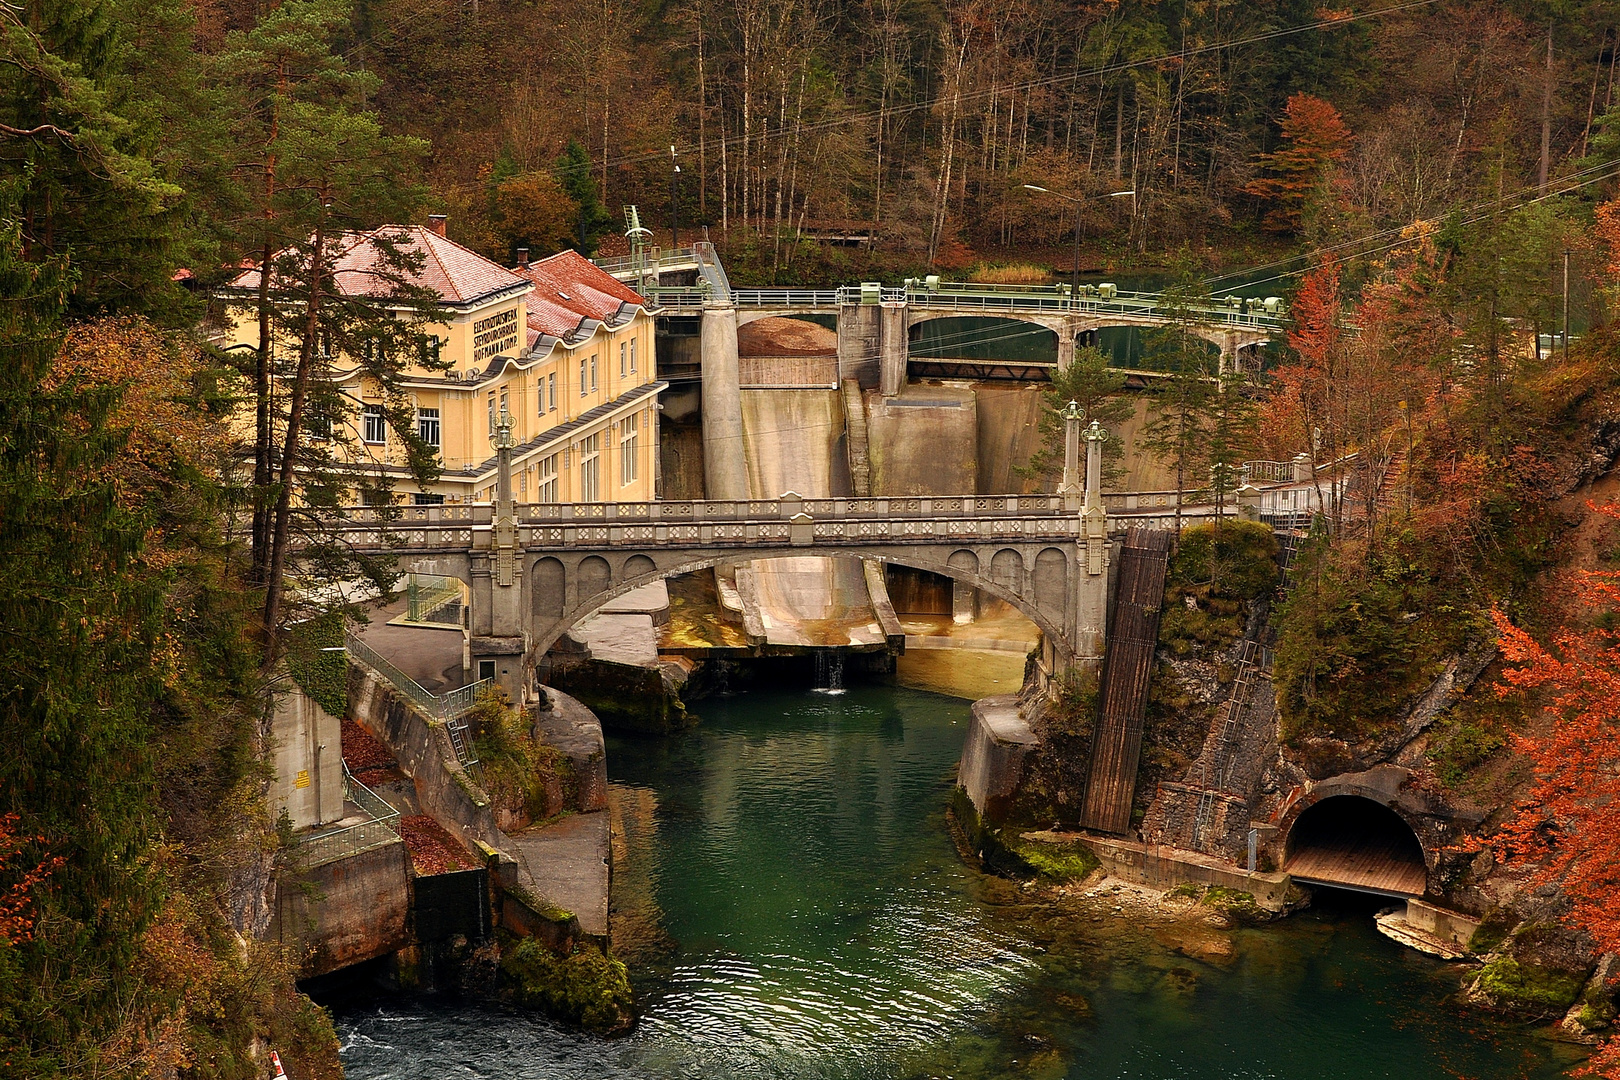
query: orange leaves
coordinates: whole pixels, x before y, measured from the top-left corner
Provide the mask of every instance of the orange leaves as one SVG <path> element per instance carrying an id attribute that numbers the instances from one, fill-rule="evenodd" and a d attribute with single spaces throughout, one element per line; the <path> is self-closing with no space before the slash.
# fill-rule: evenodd
<path id="1" fill-rule="evenodd" d="M 1529 869 L 1531 887 L 1558 884 L 1573 903 L 1572 922 L 1592 935 L 1601 949 L 1620 950 L 1620 907 L 1613 900 L 1620 892 L 1620 645 L 1610 631 L 1586 621 L 1558 630 L 1548 648 L 1496 611 L 1493 615 L 1506 665 L 1498 693 L 1535 692 L 1553 717 L 1546 734 L 1516 738 L 1517 747 L 1533 762 L 1535 785 L 1514 819 L 1502 831 L 1495 846 L 1506 861 Z M 1620 572 L 1583 572 L 1573 580 L 1577 610 L 1592 619 L 1620 608 Z M 1611 516 L 1620 516 L 1613 506 L 1594 508 Z"/>
<path id="2" fill-rule="evenodd" d="M 1347 155 L 1353 136 L 1335 108 L 1327 101 L 1305 93 L 1297 93 L 1289 98 L 1280 126 L 1286 145 L 1272 153 L 1260 155 L 1258 162 L 1268 175 L 1256 179 L 1243 189 L 1247 193 L 1273 200 L 1278 205 L 1266 217 L 1266 227 L 1276 231 L 1296 231 L 1301 227 L 1303 205 L 1332 167 Z"/>
<path id="3" fill-rule="evenodd" d="M 60 857 L 47 857 L 26 870 L 16 861 L 29 844 L 44 844 L 41 837 L 21 837 L 16 834 L 17 814 L 0 815 L 0 874 L 13 879 L 10 884 L 0 888 L 0 940 L 13 944 L 31 940 L 35 921 L 33 889 L 46 880 L 63 861 Z"/>

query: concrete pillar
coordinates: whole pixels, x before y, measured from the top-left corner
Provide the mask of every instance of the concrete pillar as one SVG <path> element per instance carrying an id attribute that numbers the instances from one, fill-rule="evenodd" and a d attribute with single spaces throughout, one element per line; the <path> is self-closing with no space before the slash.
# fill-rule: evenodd
<path id="1" fill-rule="evenodd" d="M 1080 466 L 1079 450 L 1081 437 L 1081 415 L 1076 401 L 1070 401 L 1064 416 L 1065 450 L 1063 474 L 1057 493 L 1063 497 L 1064 510 L 1080 510 L 1083 489 Z"/>
<path id="2" fill-rule="evenodd" d="M 909 307 L 903 302 L 885 302 L 880 305 L 881 318 L 881 393 L 886 397 L 898 396 L 902 391 L 906 381 L 909 346 Z"/>
<path id="3" fill-rule="evenodd" d="M 1060 373 L 1066 371 L 1073 361 L 1076 349 L 1076 330 L 1072 322 L 1067 322 L 1057 333 L 1057 369 Z"/>
<path id="4" fill-rule="evenodd" d="M 978 593 L 974 587 L 959 580 L 952 579 L 952 609 L 953 623 L 963 625 L 975 622 L 978 613 L 977 609 Z"/>
<path id="5" fill-rule="evenodd" d="M 705 307 L 701 323 L 702 421 L 706 498 L 718 500 L 746 500 L 749 496 L 741 411 L 736 314 L 734 307 Z"/>
<path id="6" fill-rule="evenodd" d="M 881 349 L 882 345 L 882 306 L 878 304 L 846 303 L 839 306 L 837 329 L 838 373 L 840 382 L 854 378 L 862 389 L 880 388 L 882 381 Z"/>
<path id="7" fill-rule="evenodd" d="M 1081 512 L 1081 537 L 1077 552 L 1078 564 L 1074 572 L 1075 590 L 1073 603 L 1074 619 L 1072 634 L 1077 663 L 1084 667 L 1096 668 L 1100 665 L 1105 645 L 1108 598 L 1108 556 L 1107 517 L 1101 493 L 1102 447 L 1108 433 L 1094 420 L 1085 433 L 1087 446 L 1086 479 L 1083 508 Z"/>

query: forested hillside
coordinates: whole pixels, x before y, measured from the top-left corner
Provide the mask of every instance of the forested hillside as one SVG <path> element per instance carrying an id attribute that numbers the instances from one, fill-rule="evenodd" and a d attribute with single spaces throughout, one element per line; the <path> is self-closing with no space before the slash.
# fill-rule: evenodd
<path id="1" fill-rule="evenodd" d="M 372 101 L 390 127 L 433 142 L 427 174 L 461 234 L 486 246 L 523 237 L 522 216 L 573 226 L 523 176 L 548 170 L 574 141 L 607 208 L 638 202 L 647 217 L 667 223 L 673 145 L 682 222 L 709 224 L 711 238 L 855 224 L 878 227 L 886 244 L 936 261 L 966 261 L 972 252 L 1061 244 L 1073 226 L 1069 205 L 1023 189 L 1026 182 L 1076 194 L 1134 188 L 1138 198 L 1085 208 L 1087 234 L 1118 251 L 1217 245 L 1302 231 L 1318 240 L 1338 240 L 1518 192 L 1561 186 L 1591 153 L 1600 118 L 1611 105 L 1619 13 L 1611 4 L 1532 1 L 1376 4 L 1354 11 L 1286 0 L 1199 3 L 862 0 L 774 0 L 569 3 L 474 0 L 453 5 L 381 0 L 358 5 L 346 54 L 381 79 Z M 221 0 L 201 8 L 204 42 L 250 22 L 254 8 Z M 1333 163 L 1333 177 L 1274 156 L 1301 152 L 1313 165 Z M 1302 220 L 1289 199 L 1333 206 Z"/>
<path id="2" fill-rule="evenodd" d="M 619 206 L 634 202 L 666 238 L 673 164 L 683 240 L 705 225 L 736 278 L 792 282 L 1020 259 L 1066 267 L 1075 211 L 1026 183 L 1072 196 L 1135 190 L 1136 196 L 1085 204 L 1080 225 L 1097 266 L 1175 269 L 1190 284 L 1209 269 L 1268 263 L 1267 288 L 1291 294 L 1295 327 L 1271 372 L 1209 404 L 1206 351 L 1182 346 L 1181 412 L 1158 431 L 1183 476 L 1251 457 L 1354 457 L 1360 506 L 1336 506 L 1278 650 L 1285 738 L 1322 769 L 1343 767 L 1387 731 L 1415 673 L 1498 632 L 1509 633 L 1529 703 L 1445 719 L 1430 768 L 1449 785 L 1512 757 L 1521 794 L 1532 776 L 1571 799 L 1552 744 L 1517 744 L 1547 695 L 1616 668 L 1612 585 L 1578 593 L 1601 612 L 1560 609 L 1567 504 L 1614 464 L 1620 263 L 1620 100 L 1614 96 L 1620 5 L 1559 0 L 1424 0 L 1343 12 L 1289 0 L 1174 2 L 687 0 L 455 0 L 31 0 L 0 15 L 0 643 L 0 1076 L 261 1076 L 267 1045 L 292 1046 L 300 1079 L 336 1070 L 330 1024 L 293 990 L 289 960 L 259 941 L 279 840 L 266 804 L 266 722 L 291 623 L 315 613 L 283 590 L 290 531 L 315 527 L 291 496 L 295 463 L 347 505 L 361 482 L 305 437 L 316 419 L 340 431 L 355 407 L 314 369 L 320 343 L 396 337 L 368 374 L 385 384 L 413 329 L 372 305 L 331 303 L 322 245 L 343 231 L 448 212 L 450 236 L 502 260 L 620 233 Z M 319 319 L 276 315 L 296 349 L 223 352 L 210 343 L 210 289 L 283 251 L 296 313 L 326 297 Z M 1611 896 L 1620 883 L 1614 804 L 1564 813 L 1559 826 L 1586 837 L 1584 897 Z M 1605 771 L 1614 776 L 1612 698 L 1563 702 Z M 1530 334 L 1561 329 L 1564 251 L 1579 342 L 1547 353 Z M 331 560 L 306 568 L 313 581 L 390 577 L 311 545 Z M 873 231 L 871 250 L 825 249 L 800 234 Z M 1579 912 L 1598 941 L 1620 948 L 1619 932 L 1588 906 Z M 227 438 L 229 411 L 248 417 L 252 446 Z M 1610 584 L 1617 551 L 1608 539 L 1591 564 Z M 409 397 L 395 394 L 387 423 L 409 429 Z M 1581 662 L 1557 669 L 1536 641 Z"/>

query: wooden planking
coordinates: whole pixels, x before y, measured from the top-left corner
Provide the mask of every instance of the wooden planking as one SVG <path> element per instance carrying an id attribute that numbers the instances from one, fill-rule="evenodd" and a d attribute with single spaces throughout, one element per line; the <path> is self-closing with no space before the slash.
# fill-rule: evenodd
<path id="1" fill-rule="evenodd" d="M 1081 821 L 1084 827 L 1121 835 L 1129 830 L 1142 735 L 1172 536 L 1171 532 L 1134 527 L 1129 530 L 1120 552 L 1119 574 L 1114 606 L 1108 624 L 1101 690 L 1101 712 L 1094 740 Z"/>
<path id="2" fill-rule="evenodd" d="M 1303 882 L 1330 885 L 1393 896 L 1422 896 L 1426 889 L 1426 872 L 1420 856 L 1415 857 L 1409 845 L 1387 835 L 1373 833 L 1357 837 L 1341 835 L 1317 842 L 1292 854 L 1284 867 L 1284 871 Z"/>

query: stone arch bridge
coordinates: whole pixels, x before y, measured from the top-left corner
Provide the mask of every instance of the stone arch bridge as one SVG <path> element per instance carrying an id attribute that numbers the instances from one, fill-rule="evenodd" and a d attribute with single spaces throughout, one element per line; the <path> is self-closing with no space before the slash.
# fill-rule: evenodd
<path id="1" fill-rule="evenodd" d="M 528 696 L 535 664 L 564 632 L 621 594 L 656 580 L 703 569 L 725 561 L 815 555 L 860 557 L 926 570 L 973 586 L 1010 603 L 1042 629 L 1047 671 L 1100 661 L 1106 634 L 1110 554 L 1128 528 L 1173 528 L 1172 492 L 1104 496 L 1113 505 L 1080 510 L 1071 499 L 1054 495 L 828 499 L 804 499 L 791 494 L 774 500 L 515 505 L 511 514 L 497 514 L 494 505 L 410 507 L 382 513 L 362 508 L 348 511 L 342 530 L 353 549 L 394 554 L 404 569 L 459 578 L 469 585 L 472 656 L 495 674 L 516 701 Z M 1183 507 L 1184 526 L 1215 515 L 1215 507 Z"/>

